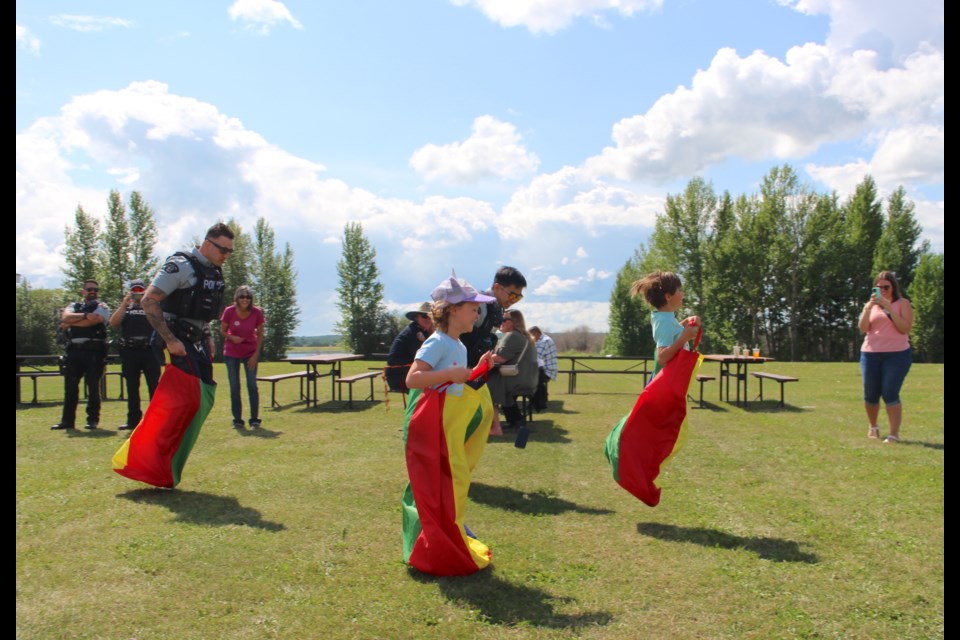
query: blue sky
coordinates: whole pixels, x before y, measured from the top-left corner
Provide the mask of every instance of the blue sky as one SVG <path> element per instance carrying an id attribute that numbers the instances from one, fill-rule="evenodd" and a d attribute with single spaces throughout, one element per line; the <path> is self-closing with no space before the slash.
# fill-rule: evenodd
<path id="1" fill-rule="evenodd" d="M 935 248 L 943 250 L 944 9 L 942 0 L 904 2 L 856 0 L 565 0 L 454 0 L 317 2 L 258 0 L 147 3 L 17 1 L 17 271 L 38 287 L 59 285 L 64 230 L 78 206 L 104 216 L 109 189 L 139 190 L 157 212 L 163 255 L 179 249 L 219 218 L 236 217 L 246 229 L 262 215 L 295 251 L 302 316 L 298 335 L 328 334 L 336 321 L 336 269 L 344 223 L 360 222 L 377 251 L 387 304 L 398 311 L 423 299 L 451 270 L 482 288 L 503 263 L 521 268 L 530 284 L 521 307 L 530 322 L 558 332 L 580 324 L 606 331 L 609 295 L 616 272 L 648 236 L 666 195 L 680 192 L 692 176 L 703 176 L 720 192 L 750 193 L 772 166 L 789 162 L 814 189 L 846 195 L 869 172 L 884 195 L 902 184 L 916 205 L 918 217 Z"/>

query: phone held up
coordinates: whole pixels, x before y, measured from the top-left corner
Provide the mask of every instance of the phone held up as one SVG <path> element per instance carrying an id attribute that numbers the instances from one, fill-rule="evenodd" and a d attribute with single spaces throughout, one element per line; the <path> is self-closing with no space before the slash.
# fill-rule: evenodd
<path id="1" fill-rule="evenodd" d="M 881 291 L 880 287 L 876 286 L 875 285 L 872 289 L 872 293 L 874 297 L 878 300 L 881 298 Z"/>

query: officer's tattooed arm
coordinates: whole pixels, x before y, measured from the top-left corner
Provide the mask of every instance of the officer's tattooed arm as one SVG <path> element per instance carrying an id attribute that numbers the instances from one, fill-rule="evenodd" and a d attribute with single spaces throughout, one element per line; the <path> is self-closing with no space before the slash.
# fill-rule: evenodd
<path id="1" fill-rule="evenodd" d="M 141 301 L 141 305 L 148 321 L 160 337 L 166 344 L 168 350 L 172 355 L 185 356 L 186 352 L 182 342 L 173 335 L 164 317 L 160 303 L 167 297 L 166 293 L 151 284 L 147 289 Z"/>

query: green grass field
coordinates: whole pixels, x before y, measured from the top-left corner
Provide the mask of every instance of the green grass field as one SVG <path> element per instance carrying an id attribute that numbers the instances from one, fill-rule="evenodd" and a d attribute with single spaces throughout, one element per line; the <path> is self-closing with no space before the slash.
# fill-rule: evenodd
<path id="1" fill-rule="evenodd" d="M 316 410 L 296 403 L 297 381 L 280 383 L 281 410 L 264 409 L 262 431 L 238 433 L 231 426 L 225 371 L 219 366 L 220 393 L 176 491 L 151 489 L 111 472 L 110 459 L 123 440 L 124 401 L 105 401 L 100 432 L 50 432 L 60 415 L 61 380 L 41 380 L 39 406 L 17 407 L 16 432 L 16 637 L 20 639 L 95 638 L 126 640 L 289 638 L 941 638 L 944 634 L 944 366 L 915 364 L 904 386 L 903 444 L 887 445 L 866 438 L 858 364 L 769 363 L 764 370 L 800 377 L 787 387 L 786 411 L 773 400 L 742 409 L 717 401 L 717 382 L 707 384 L 707 409 L 689 411 L 690 439 L 661 475 L 662 503 L 649 509 L 615 484 L 602 452 L 603 439 L 635 402 L 639 376 L 580 376 L 577 395 L 566 395 L 566 376 L 552 385 L 549 410 L 536 416 L 528 447 L 518 451 L 509 437 L 492 438 L 475 474 L 466 522 L 494 552 L 493 567 L 467 578 L 437 579 L 409 570 L 401 563 L 400 499 L 405 483 L 400 396 L 391 393 L 388 413 L 377 388 L 377 403 L 361 402 L 353 411 L 330 399 L 329 379 L 319 381 L 321 404 Z M 289 363 L 262 364 L 261 375 L 291 371 Z M 374 363 L 345 364 L 346 373 L 360 372 Z M 269 386 L 260 391 L 269 406 Z"/>

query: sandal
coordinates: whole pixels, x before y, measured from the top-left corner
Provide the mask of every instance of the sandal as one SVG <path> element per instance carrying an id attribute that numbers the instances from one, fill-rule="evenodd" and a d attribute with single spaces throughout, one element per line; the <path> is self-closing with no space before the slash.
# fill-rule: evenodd
<path id="1" fill-rule="evenodd" d="M 873 426 L 869 427 L 868 438 L 876 439 L 880 439 L 879 426 Z"/>
<path id="2" fill-rule="evenodd" d="M 892 443 L 899 443 L 900 441 L 899 437 L 893 435 L 889 435 L 882 441 L 887 444 Z"/>

